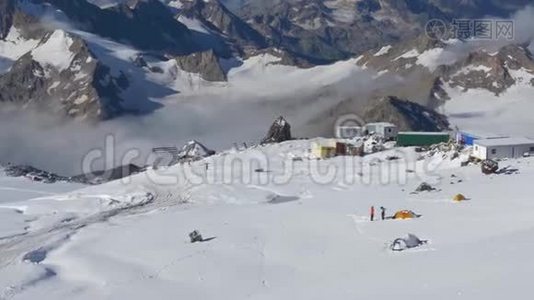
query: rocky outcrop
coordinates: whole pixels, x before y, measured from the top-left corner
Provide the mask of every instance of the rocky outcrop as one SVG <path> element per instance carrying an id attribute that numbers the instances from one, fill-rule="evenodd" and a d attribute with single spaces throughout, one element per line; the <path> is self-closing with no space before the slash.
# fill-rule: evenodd
<path id="1" fill-rule="evenodd" d="M 40 64 L 33 60 L 31 54 L 28 53 L 16 61 L 8 73 L 0 76 L 0 102 L 24 103 L 45 101 L 43 98 L 46 94 L 46 88 L 49 83 L 45 77 L 45 73 L 43 68 Z"/>
<path id="2" fill-rule="evenodd" d="M 40 0 L 43 2 L 47 2 L 64 12 L 67 16 L 77 27 L 90 32 L 122 42 L 126 41 L 141 50 L 162 51 L 170 54 L 179 55 L 189 54 L 196 51 L 197 47 L 188 28 L 175 20 L 174 16 L 164 4 L 157 0 L 128 1 L 106 9 L 102 9 L 84 0 Z"/>
<path id="3" fill-rule="evenodd" d="M 434 108 L 442 104 L 449 99 L 448 93 L 451 89 L 463 92 L 474 89 L 486 90 L 498 95 L 506 91 L 511 87 L 517 84 L 534 84 L 534 59 L 528 48 L 524 45 L 509 45 L 491 50 L 475 46 L 459 40 L 452 40 L 444 41 L 431 39 L 424 34 L 414 39 L 374 49 L 363 54 L 357 60 L 357 64 L 363 68 L 378 72 L 377 77 L 403 78 L 400 84 L 393 85 L 389 88 L 377 92 L 378 96 L 394 95 L 402 98 L 417 99 L 424 105 Z"/>
<path id="4" fill-rule="evenodd" d="M 83 40 L 76 36 L 60 30 L 56 30 L 44 37 L 39 46 L 18 59 L 7 73 L 0 76 L 0 102 L 9 102 L 21 107 L 40 107 L 52 112 L 62 112 L 66 116 L 96 120 L 113 118 L 123 112 L 121 104 L 122 100 L 119 96 L 120 91 L 128 86 L 127 79 L 121 76 L 117 77 L 112 76 L 108 67 L 100 63 L 96 57 L 92 54 Z M 58 50 L 51 47 L 62 43 L 68 48 L 62 55 L 66 57 L 62 65 L 53 65 L 60 63 L 52 58 L 48 61 L 43 59 L 39 54 L 43 52 Z"/>
<path id="5" fill-rule="evenodd" d="M 226 81 L 227 77 L 222 67 L 219 62 L 218 58 L 212 50 L 207 51 L 195 53 L 185 56 L 179 56 L 175 58 L 176 61 L 179 68 L 186 72 L 199 74 L 204 80 L 211 81 Z"/>
<path id="6" fill-rule="evenodd" d="M 337 1 L 305 0 L 271 1 L 247 0 L 240 12 L 241 16 L 246 19 L 251 26 L 268 38 L 272 46 L 286 49 L 317 63 L 324 63 L 346 58 L 352 55 L 356 55 L 383 44 L 393 43 L 403 38 L 411 37 L 421 32 L 429 15 L 421 15 L 417 12 L 411 11 L 409 7 L 398 1 Z M 444 15 L 438 10 L 432 10 L 432 17 L 441 17 Z"/>
<path id="7" fill-rule="evenodd" d="M 0 40 L 5 39 L 13 27 L 16 27 L 22 36 L 27 39 L 40 39 L 46 32 L 45 28 L 39 25 L 38 19 L 20 10 L 16 0 L 4 0 L 0 2 Z"/>
<path id="8" fill-rule="evenodd" d="M 38 182 L 47 183 L 54 183 L 60 181 L 69 181 L 69 178 L 55 174 L 53 173 L 38 169 L 32 166 L 24 165 L 9 165 L 5 167 L 4 172 L 6 176 L 13 177 L 25 177 L 30 180 Z"/>
<path id="9" fill-rule="evenodd" d="M 530 3 L 528 0 L 507 1 L 465 0 L 448 0 L 444 1 L 412 0 L 407 1 L 393 0 L 324 1 L 320 0 L 287 0 L 281 1 L 241 0 L 235 12 L 265 37 L 271 46 L 286 49 L 318 63 L 341 59 L 363 53 L 370 49 L 411 39 L 424 32 L 425 26 L 429 20 L 437 19 L 450 21 L 456 19 L 481 19 L 489 15 L 493 16 L 508 17 L 515 11 Z M 236 0 L 226 0 L 226 2 L 236 2 Z"/>
<path id="10" fill-rule="evenodd" d="M 270 64 L 282 65 L 291 66 L 296 66 L 300 68 L 310 68 L 315 66 L 313 61 L 305 58 L 301 56 L 286 49 L 281 49 L 270 47 L 262 49 L 250 49 L 245 52 L 245 57 L 248 58 L 252 57 L 267 54 L 279 58 L 279 60 L 275 62 L 271 62 Z"/>
<path id="11" fill-rule="evenodd" d="M 258 49 L 266 47 L 267 43 L 264 37 L 252 27 L 230 11 L 218 0 L 205 1 L 203 0 L 182 0 L 182 5 L 180 9 L 179 17 L 185 17 L 198 20 L 207 28 L 229 39 L 229 42 L 235 44 L 242 49 L 250 47 Z"/>
<path id="12" fill-rule="evenodd" d="M 390 96 L 375 101 L 365 110 L 363 118 L 367 122 L 389 122 L 397 125 L 400 130 L 407 131 L 441 131 L 449 129 L 449 124 L 446 117 L 416 103 Z"/>
<path id="13" fill-rule="evenodd" d="M 277 143 L 282 143 L 280 142 L 288 141 L 292 139 L 291 132 L 291 127 L 289 123 L 281 116 L 274 121 L 269 130 L 265 138 L 261 142 L 262 144 Z"/>
<path id="14" fill-rule="evenodd" d="M 471 52 L 467 58 L 451 66 L 441 69 L 440 75 L 443 82 L 454 88 L 459 88 L 465 91 L 471 89 L 483 89 L 488 90 L 497 95 L 502 93 L 522 79 L 513 76 L 513 71 L 521 71 L 528 74 L 529 72 L 534 78 L 534 60 L 531 53 L 525 48 L 519 45 L 509 45 L 502 48 L 497 53 L 488 53 L 484 51 Z M 531 78 L 529 83 L 534 86 Z"/>
<path id="15" fill-rule="evenodd" d="M 12 25 L 13 20 L 13 16 L 15 9 L 15 5 L 13 0 L 4 0 L 0 2 L 0 39 L 4 39 L 8 33 Z"/>

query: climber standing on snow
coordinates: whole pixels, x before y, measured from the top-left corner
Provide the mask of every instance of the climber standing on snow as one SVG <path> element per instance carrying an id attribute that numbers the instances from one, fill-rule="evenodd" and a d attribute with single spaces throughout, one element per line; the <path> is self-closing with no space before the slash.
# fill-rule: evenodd
<path id="1" fill-rule="evenodd" d="M 385 208 L 381 206 L 380 208 L 381 212 L 381 219 L 384 220 L 385 220 L 386 214 L 386 208 Z"/>
<path id="2" fill-rule="evenodd" d="M 374 206 L 371 206 L 370 211 L 370 221 L 374 221 L 375 210 Z"/>

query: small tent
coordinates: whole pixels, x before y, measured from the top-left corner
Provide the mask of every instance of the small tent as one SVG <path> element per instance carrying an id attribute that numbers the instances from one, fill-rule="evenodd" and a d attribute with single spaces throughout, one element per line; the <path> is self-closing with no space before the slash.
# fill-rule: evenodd
<path id="1" fill-rule="evenodd" d="M 411 211 L 407 210 L 404 210 L 396 212 L 393 218 L 396 219 L 401 219 L 401 220 L 418 218 L 420 216 Z"/>
<path id="2" fill-rule="evenodd" d="M 462 194 L 458 194 L 453 197 L 453 201 L 457 202 L 461 202 L 467 200 L 467 198 Z"/>
<path id="3" fill-rule="evenodd" d="M 427 243 L 427 241 L 420 240 L 418 237 L 412 234 L 407 234 L 409 235 L 405 238 L 398 238 L 391 244 L 390 249 L 393 251 L 403 251 L 408 249 L 415 248 Z"/>

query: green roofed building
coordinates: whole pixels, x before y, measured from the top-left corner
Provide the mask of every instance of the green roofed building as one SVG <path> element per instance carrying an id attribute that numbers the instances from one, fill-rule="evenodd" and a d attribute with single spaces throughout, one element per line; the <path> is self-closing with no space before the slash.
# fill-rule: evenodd
<path id="1" fill-rule="evenodd" d="M 451 138 L 449 132 L 399 132 L 397 138 L 397 146 L 401 147 L 420 146 L 428 146 L 445 142 L 448 142 Z"/>

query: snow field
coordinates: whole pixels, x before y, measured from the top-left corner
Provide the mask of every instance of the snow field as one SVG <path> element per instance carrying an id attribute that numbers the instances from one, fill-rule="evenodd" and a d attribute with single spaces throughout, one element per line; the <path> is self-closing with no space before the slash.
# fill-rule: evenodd
<path id="1" fill-rule="evenodd" d="M 231 298 L 274 299 L 374 298 L 423 299 L 437 295 L 447 299 L 493 299 L 512 294 L 525 295 L 532 266 L 528 258 L 534 246 L 529 239 L 534 227 L 534 205 L 529 201 L 528 184 L 534 174 L 533 159 L 524 159 L 505 162 L 521 169 L 518 175 L 482 176 L 477 166 L 461 168 L 454 162 L 444 159 L 430 176 L 410 174 L 405 184 L 341 184 L 341 177 L 328 184 L 316 184 L 301 168 L 288 184 L 261 183 L 259 178 L 268 174 L 260 173 L 248 183 L 181 185 L 154 185 L 144 173 L 132 177 L 129 185 L 117 182 L 77 191 L 63 198 L 68 202 L 84 195 L 126 195 L 152 193 L 156 199 L 137 210 L 126 210 L 112 217 L 89 222 L 82 228 L 73 229 L 65 228 L 59 236 L 49 240 L 60 240 L 49 247 L 38 233 L 14 244 L 12 239 L 0 244 L 0 252 L 8 245 L 17 258 L 4 265 L 2 274 L 11 271 L 14 275 L 1 281 L 19 299 L 31 299 L 45 293 L 51 299 L 131 298 L 144 299 L 148 297 L 210 299 Z M 285 158 L 305 155 L 306 142 L 298 141 L 269 146 L 261 149 L 273 162 L 270 171 L 277 171 Z M 398 210 L 409 209 L 423 216 L 417 220 L 368 222 L 368 212 L 370 205 L 387 207 L 389 216 Z M 388 242 L 411 233 L 430 241 L 429 245 L 402 253 L 391 253 L 386 247 Z M 41 247 L 50 249 L 38 265 L 21 261 L 22 256 Z M 196 228 L 205 238 L 216 237 L 211 242 L 190 245 L 187 234 Z M 435 192 L 411 194 L 422 180 L 427 180 L 439 189 Z M 254 156 L 251 149 L 240 152 L 232 151 L 210 158 L 212 163 L 229 155 Z M 471 200 L 455 204 L 451 198 L 458 193 L 464 193 Z M 404 164 L 417 157 L 407 148 L 406 158 L 393 163 Z M 287 197 L 288 201 L 268 203 L 275 196 Z M 340 160 L 328 160 L 319 164 L 340 164 Z M 166 171 L 179 174 L 179 165 Z M 188 203 L 177 203 L 177 199 L 186 199 Z M 32 279 L 42 278 L 30 286 Z M 58 215 L 66 214 L 57 207 Z M 104 206 L 97 215 L 107 211 Z"/>

